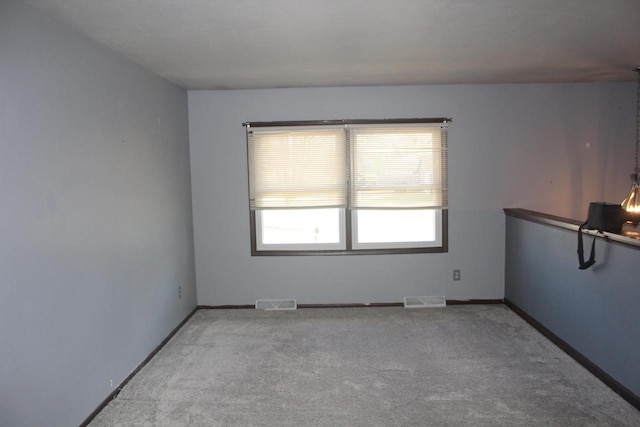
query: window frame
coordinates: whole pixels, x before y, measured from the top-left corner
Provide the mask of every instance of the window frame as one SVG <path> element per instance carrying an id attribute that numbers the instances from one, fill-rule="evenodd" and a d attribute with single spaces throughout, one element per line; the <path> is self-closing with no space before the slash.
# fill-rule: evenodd
<path id="1" fill-rule="evenodd" d="M 261 209 L 249 209 L 250 215 L 250 232 L 251 256 L 288 256 L 349 255 L 400 254 L 435 253 L 448 253 L 448 206 L 441 208 L 433 208 L 440 212 L 436 219 L 436 233 L 440 238 L 440 244 L 420 247 L 402 247 L 402 242 L 397 242 L 398 246 L 392 248 L 388 247 L 374 248 L 353 248 L 353 241 L 355 237 L 353 226 L 353 217 L 358 209 L 353 209 L 347 206 L 341 209 L 341 223 L 344 227 L 344 233 L 339 238 L 344 241 L 345 249 L 326 249 L 316 248 L 308 249 L 305 244 L 300 244 L 300 249 L 277 249 L 278 244 L 270 245 L 275 249 L 259 249 L 258 234 L 258 226 L 260 222 L 259 213 Z M 439 118 L 363 120 L 340 120 L 306 121 L 249 122 L 243 123 L 248 133 L 249 127 L 283 127 L 333 125 L 368 124 L 376 125 L 393 124 L 442 124 L 446 126 L 452 118 Z M 282 247 L 293 247 L 298 244 L 283 244 Z M 248 174 L 250 166 L 247 160 Z"/>
<path id="2" fill-rule="evenodd" d="M 389 248 L 367 249 L 354 249 L 352 246 L 352 226 L 351 215 L 345 213 L 345 229 L 346 249 L 342 250 L 332 249 L 322 249 L 278 250 L 280 249 L 258 250 L 257 245 L 256 234 L 258 231 L 256 227 L 256 211 L 250 209 L 250 232 L 251 256 L 305 256 L 309 255 L 313 256 L 322 255 L 365 255 L 388 254 L 406 254 L 429 253 L 448 253 L 448 209 L 441 209 L 441 235 L 442 241 L 440 246 L 412 248 Z"/>

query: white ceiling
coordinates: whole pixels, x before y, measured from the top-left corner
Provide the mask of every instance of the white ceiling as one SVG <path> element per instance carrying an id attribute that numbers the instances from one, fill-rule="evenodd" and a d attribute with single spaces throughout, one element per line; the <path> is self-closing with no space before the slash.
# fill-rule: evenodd
<path id="1" fill-rule="evenodd" d="M 188 89 L 216 89 L 372 85 L 624 81 L 637 79 L 632 69 L 640 65 L 640 0 L 24 0 L 151 71 Z"/>

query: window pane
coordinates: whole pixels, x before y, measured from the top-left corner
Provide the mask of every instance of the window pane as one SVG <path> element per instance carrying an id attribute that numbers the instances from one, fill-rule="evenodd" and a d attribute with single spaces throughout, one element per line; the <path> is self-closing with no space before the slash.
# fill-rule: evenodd
<path id="1" fill-rule="evenodd" d="M 322 208 L 346 206 L 347 192 L 345 184 L 347 180 L 346 155 L 346 136 L 343 128 L 330 127 L 318 128 L 296 128 L 290 129 L 283 128 L 252 129 L 248 135 L 250 202 L 250 208 L 284 208 L 288 209 L 303 208 Z"/>
<path id="2" fill-rule="evenodd" d="M 422 210 L 357 210 L 357 233 L 358 243 L 381 243 L 404 242 L 428 242 L 436 240 L 437 224 L 436 215 L 439 211 L 431 209 L 426 209 Z"/>
<path id="3" fill-rule="evenodd" d="M 261 215 L 262 235 L 262 244 L 317 244 L 340 243 L 340 209 L 336 208 L 330 209 L 307 209 L 285 210 L 263 210 L 256 213 Z"/>
<path id="4" fill-rule="evenodd" d="M 353 127 L 349 132 L 349 140 L 351 156 L 351 206 L 357 208 L 371 208 L 375 209 L 394 208 L 411 208 L 418 209 L 446 207 L 446 167 L 447 163 L 446 130 L 434 127 L 414 126 L 391 127 L 383 126 Z"/>

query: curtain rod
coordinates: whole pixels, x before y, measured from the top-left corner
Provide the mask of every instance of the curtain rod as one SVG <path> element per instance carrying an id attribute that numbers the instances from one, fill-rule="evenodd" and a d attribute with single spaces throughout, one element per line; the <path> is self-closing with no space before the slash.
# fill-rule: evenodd
<path id="1" fill-rule="evenodd" d="M 284 121 L 262 122 L 244 122 L 242 125 L 246 127 L 270 127 L 293 126 L 307 126 L 330 125 L 366 124 L 396 124 L 419 123 L 448 123 L 452 122 L 452 118 L 441 117 L 437 118 L 414 118 L 392 119 L 364 119 L 342 120 L 320 120 L 298 121 Z"/>

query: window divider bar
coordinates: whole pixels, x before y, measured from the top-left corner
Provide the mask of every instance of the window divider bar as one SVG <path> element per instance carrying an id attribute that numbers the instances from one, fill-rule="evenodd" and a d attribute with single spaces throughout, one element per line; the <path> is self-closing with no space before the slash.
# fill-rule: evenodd
<path id="1" fill-rule="evenodd" d="M 347 251 L 353 251 L 352 242 L 353 238 L 352 231 L 351 198 L 351 186 L 352 182 L 351 175 L 351 157 L 350 134 L 350 130 L 345 127 L 344 131 L 346 143 L 345 146 L 345 153 L 347 188 L 347 197 L 345 209 L 345 242 Z"/>

